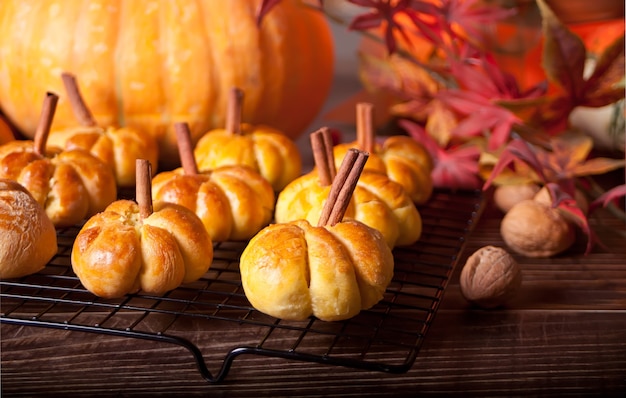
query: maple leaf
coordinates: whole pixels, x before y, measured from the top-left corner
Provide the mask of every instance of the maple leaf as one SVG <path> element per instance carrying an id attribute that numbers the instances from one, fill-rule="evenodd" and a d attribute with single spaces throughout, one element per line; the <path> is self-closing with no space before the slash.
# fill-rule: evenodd
<path id="1" fill-rule="evenodd" d="M 500 155 L 498 161 L 494 166 L 488 178 L 483 185 L 483 190 L 488 189 L 496 177 L 497 176 L 517 160 L 518 160 L 528 165 L 538 176 L 541 182 L 545 182 L 546 179 L 543 172 L 543 168 L 535 152 L 535 148 L 525 141 L 520 139 L 514 139 L 506 146 Z"/>
<path id="2" fill-rule="evenodd" d="M 568 220 L 573 220 L 581 229 L 587 237 L 587 241 L 585 255 L 590 253 L 594 243 L 598 241 L 590 227 L 587 216 L 579 206 L 575 199 L 574 193 L 566 192 L 561 185 L 552 182 L 545 185 L 552 199 L 552 206 L 569 215 Z"/>
<path id="3" fill-rule="evenodd" d="M 372 90 L 381 89 L 388 90 L 399 98 L 404 100 L 416 98 L 429 99 L 439 90 L 440 86 L 431 76 L 428 72 L 414 63 L 398 56 L 393 56 L 383 59 L 379 57 L 361 53 L 360 55 L 360 76 L 364 86 Z"/>
<path id="4" fill-rule="evenodd" d="M 481 186 L 482 182 L 478 175 L 478 160 L 480 156 L 480 150 L 477 146 L 470 143 L 443 148 L 425 131 L 423 127 L 416 123 L 407 119 L 402 119 L 398 123 L 407 133 L 426 148 L 433 160 L 433 168 L 431 175 L 434 187 L 440 187 L 454 190 L 461 189 L 477 189 Z"/>
<path id="5" fill-rule="evenodd" d="M 551 110 L 555 115 L 565 119 L 576 106 L 601 107 L 612 103 L 624 98 L 624 91 L 619 82 L 623 80 L 625 67 L 624 60 L 624 36 L 618 37 L 601 55 L 590 77 L 585 80 L 584 73 L 588 60 L 586 48 L 581 39 L 567 28 L 556 16 L 543 0 L 537 0 L 542 17 L 542 29 L 545 42 L 543 49 L 542 65 L 550 81 L 561 87 L 565 93 L 561 98 L 556 98 L 551 106 Z"/>
<path id="6" fill-rule="evenodd" d="M 601 174 L 623 167 L 626 163 L 625 159 L 616 159 L 599 157 L 588 159 L 589 154 L 593 146 L 592 138 L 583 134 L 570 132 L 550 139 L 550 150 L 535 146 L 521 139 L 513 139 L 502 152 L 498 160 L 485 184 L 484 189 L 487 189 L 497 175 L 516 160 L 526 163 L 540 178 L 543 183 L 553 182 L 562 186 L 566 192 L 574 196 L 574 179 L 578 177 Z"/>
<path id="7" fill-rule="evenodd" d="M 584 44 L 580 38 L 564 26 L 546 3 L 545 0 L 537 0 L 542 19 L 542 26 L 543 36 L 545 40 L 542 55 L 542 65 L 549 80 L 561 86 L 569 95 L 573 100 L 573 104 L 583 98 L 584 88 L 584 71 L 586 56 L 586 50 Z"/>
<path id="8" fill-rule="evenodd" d="M 551 139 L 551 151 L 540 150 L 536 153 L 543 167 L 544 173 L 548 181 L 556 182 L 573 179 L 574 177 L 578 177 L 602 174 L 625 166 L 625 159 L 616 159 L 600 157 L 588 158 L 593 146 L 593 142 L 592 138 L 584 134 L 570 132 L 562 134 Z"/>
<path id="9" fill-rule="evenodd" d="M 465 119 L 461 120 L 455 129 L 451 134 L 457 137 L 472 137 L 484 135 L 487 132 L 491 132 L 488 141 L 488 148 L 493 151 L 506 143 L 515 124 L 523 122 L 515 114 L 491 101 L 478 93 L 458 90 L 442 90 L 435 97 L 445 103 L 461 115 L 465 116 Z"/>
<path id="10" fill-rule="evenodd" d="M 457 37 L 462 37 L 454 32 L 454 27 L 458 28 L 464 38 L 477 38 L 483 35 L 483 28 L 485 24 L 492 24 L 499 20 L 512 16 L 516 13 L 516 9 L 507 9 L 486 5 L 484 1 L 478 0 L 442 0 L 440 6 L 442 18 L 442 26 L 447 27 L 450 34 Z"/>
<path id="11" fill-rule="evenodd" d="M 591 107 L 601 107 L 615 102 L 625 97 L 624 96 L 625 54 L 625 37 L 621 36 L 614 41 L 600 56 L 596 64 L 590 77 L 585 81 L 584 88 L 584 98 L 579 105 Z"/>
<path id="12" fill-rule="evenodd" d="M 425 125 L 425 130 L 431 138 L 436 141 L 440 147 L 447 147 L 452 138 L 451 133 L 454 130 L 458 123 L 456 115 L 444 104 L 436 98 L 429 101 L 425 100 L 414 99 L 407 102 L 394 105 L 391 110 L 394 115 L 418 121 L 422 121 Z"/>
<path id="13" fill-rule="evenodd" d="M 495 152 L 483 150 L 479 160 L 481 178 L 485 181 L 489 181 L 489 184 L 500 185 L 536 184 L 540 184 L 542 180 L 526 163 L 514 157 L 512 162 L 506 167 L 498 171 L 498 174 L 493 173 L 493 169 L 500 159 L 505 148 L 502 148 Z"/>
<path id="14" fill-rule="evenodd" d="M 413 0 L 400 0 L 392 2 L 391 0 L 348 0 L 354 4 L 369 8 L 369 12 L 356 16 L 349 25 L 349 30 L 369 30 L 380 26 L 384 23 L 386 24 L 384 32 L 385 43 L 390 54 L 396 51 L 397 45 L 394 32 L 398 32 L 402 36 L 408 41 L 409 39 L 402 25 L 396 22 L 395 15 L 399 13 L 405 13 L 408 9 Z"/>
<path id="15" fill-rule="evenodd" d="M 617 200 L 618 198 L 626 196 L 626 184 L 616 186 L 605 192 L 590 203 L 589 209 L 589 213 L 590 213 L 601 207 L 606 207 L 610 204 Z"/>
<path id="16" fill-rule="evenodd" d="M 437 141 L 440 147 L 447 147 L 452 138 L 452 132 L 455 131 L 458 121 L 453 112 L 436 98 L 429 103 L 428 109 L 430 113 L 427 119 L 425 128 L 429 135 Z"/>
<path id="17" fill-rule="evenodd" d="M 461 88 L 467 91 L 477 92 L 486 98 L 492 100 L 516 100 L 523 99 L 530 100 L 539 98 L 545 94 L 547 87 L 544 82 L 540 82 L 524 91 L 521 91 L 518 83 L 513 75 L 499 68 L 493 56 L 489 54 L 478 52 L 471 46 L 466 45 L 460 60 L 454 59 L 449 59 L 450 67 L 450 71 Z"/>

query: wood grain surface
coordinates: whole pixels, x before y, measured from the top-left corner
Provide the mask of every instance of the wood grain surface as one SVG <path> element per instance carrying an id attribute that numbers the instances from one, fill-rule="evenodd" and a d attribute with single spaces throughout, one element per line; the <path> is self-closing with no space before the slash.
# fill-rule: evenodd
<path id="1" fill-rule="evenodd" d="M 602 212 L 591 220 L 606 248 L 597 246 L 591 255 L 582 255 L 584 240 L 579 239 L 577 246 L 552 259 L 529 259 L 516 256 L 523 270 L 523 284 L 520 292 L 507 307 L 494 310 L 483 310 L 473 307 L 463 299 L 458 283 L 459 265 L 451 279 L 438 312 L 412 368 L 405 374 L 391 374 L 304 362 L 245 355 L 236 358 L 228 375 L 222 383 L 212 384 L 203 379 L 187 350 L 170 344 L 86 333 L 1 324 L 1 380 L 3 397 L 62 396 L 147 396 L 207 396 L 216 397 L 273 396 L 402 396 L 413 395 L 476 396 L 623 396 L 626 391 L 626 247 L 624 222 Z M 498 231 L 501 214 L 489 206 L 468 240 L 461 262 L 475 250 L 486 245 L 504 246 Z M 242 338 L 231 328 L 193 331 L 200 342 L 216 349 L 206 357 L 208 365 L 220 363 L 223 353 L 233 340 Z"/>

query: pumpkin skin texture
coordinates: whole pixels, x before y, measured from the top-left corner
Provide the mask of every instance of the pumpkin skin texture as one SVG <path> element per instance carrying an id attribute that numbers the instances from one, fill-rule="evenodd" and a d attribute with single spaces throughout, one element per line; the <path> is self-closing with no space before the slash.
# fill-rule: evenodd
<path id="1" fill-rule="evenodd" d="M 32 0 L 4 0 L 0 9 L 0 108 L 25 136 L 33 137 L 39 116 L 40 92 L 62 92 L 61 71 L 72 73 L 81 81 L 81 91 L 99 125 L 133 127 L 155 136 L 160 144 L 160 162 L 166 167 L 178 164 L 175 133 L 172 126 L 177 121 L 188 121 L 194 142 L 205 132 L 224 125 L 229 89 L 235 85 L 247 93 L 242 118 L 250 123 L 271 125 L 292 138 L 301 134 L 318 113 L 329 92 L 333 71 L 333 42 L 328 23 L 321 13 L 294 0 L 283 0 L 265 16 L 260 27 L 256 25 L 255 13 L 260 0 L 172 0 L 160 1 L 82 0 L 54 1 Z M 52 130 L 76 125 L 69 103 L 60 99 Z"/>
<path id="2" fill-rule="evenodd" d="M 15 137 L 10 127 L 1 114 L 0 117 L 0 145 L 4 144 L 15 139 Z"/>

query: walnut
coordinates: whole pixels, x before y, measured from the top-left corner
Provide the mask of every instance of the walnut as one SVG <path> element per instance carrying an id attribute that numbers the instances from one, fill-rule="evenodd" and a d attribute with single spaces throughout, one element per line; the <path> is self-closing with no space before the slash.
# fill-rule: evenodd
<path id="1" fill-rule="evenodd" d="M 485 246 L 473 253 L 467 260 L 461 272 L 460 279 L 461 292 L 467 300 L 483 308 L 494 308 L 504 304 L 515 295 L 521 286 L 522 278 L 521 269 L 513 257 L 504 249 L 493 246 Z"/>
<path id="2" fill-rule="evenodd" d="M 532 199 L 536 201 L 548 205 L 552 206 L 553 202 L 548 188 L 542 187 Z M 584 214 L 588 214 L 589 203 L 585 195 L 582 191 L 577 189 L 575 192 L 575 198 L 577 205 Z M 571 214 L 562 211 L 561 214 L 565 216 L 567 220 L 573 223 L 576 223 L 575 218 Z"/>
<path id="3" fill-rule="evenodd" d="M 493 195 L 493 200 L 495 204 L 503 213 L 507 213 L 514 205 L 525 199 L 532 199 L 540 190 L 540 185 L 533 183 L 528 183 L 526 184 L 518 184 L 502 185 L 495 188 Z"/>
<path id="4" fill-rule="evenodd" d="M 566 250 L 574 243 L 576 235 L 574 226 L 565 218 L 561 212 L 549 205 L 531 199 L 522 201 L 511 208 L 502 219 L 500 226 L 500 233 L 507 246 L 517 253 L 527 257 L 540 258 L 545 258 L 553 256 Z"/>

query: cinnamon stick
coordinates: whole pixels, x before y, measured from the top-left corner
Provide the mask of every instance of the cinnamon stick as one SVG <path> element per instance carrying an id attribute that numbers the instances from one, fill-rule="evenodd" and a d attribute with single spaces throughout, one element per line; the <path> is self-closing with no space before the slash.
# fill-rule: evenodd
<path id="1" fill-rule="evenodd" d="M 243 105 L 243 100 L 244 94 L 242 90 L 236 87 L 232 87 L 229 93 L 227 106 L 226 123 L 226 130 L 234 134 L 241 134 L 241 117 Z"/>
<path id="2" fill-rule="evenodd" d="M 322 131 L 326 152 L 326 154 L 328 161 L 328 166 L 331 176 L 331 181 L 335 179 L 336 173 L 335 161 L 333 149 L 334 149 L 334 145 L 331 132 L 329 128 L 323 128 Z"/>
<path id="3" fill-rule="evenodd" d="M 139 207 L 140 214 L 140 218 L 144 219 L 151 215 L 153 211 L 153 207 L 151 189 L 152 188 L 151 181 L 152 171 L 150 162 L 145 159 L 136 159 L 136 201 Z"/>
<path id="4" fill-rule="evenodd" d="M 370 153 L 374 150 L 374 141 L 375 141 L 373 125 L 373 104 L 369 103 L 358 103 L 357 106 L 356 124 L 357 130 L 357 143 L 360 150 Z"/>
<path id="5" fill-rule="evenodd" d="M 61 76 L 71 107 L 75 117 L 82 126 L 87 126 L 89 127 L 98 125 L 90 110 L 86 104 L 82 95 L 81 94 L 78 84 L 74 75 L 64 72 Z"/>
<path id="6" fill-rule="evenodd" d="M 54 116 L 59 96 L 56 94 L 48 91 L 44 100 L 40 117 L 34 137 L 34 142 L 33 146 L 34 152 L 41 156 L 45 156 L 47 140 L 49 135 L 50 129 Z"/>
<path id="7" fill-rule="evenodd" d="M 326 202 L 322 210 L 322 213 L 318 222 L 318 226 L 330 225 L 331 226 L 341 221 L 349 204 L 351 197 L 369 155 L 368 153 L 357 149 L 349 149 L 333 182 Z"/>
<path id="8" fill-rule="evenodd" d="M 198 169 L 193 150 L 193 145 L 191 139 L 191 135 L 189 127 L 186 122 L 180 122 L 174 124 L 175 131 L 176 133 L 178 149 L 181 162 L 185 175 L 198 175 Z"/>
<path id="9" fill-rule="evenodd" d="M 331 164 L 327 155 L 328 151 L 323 130 L 328 130 L 327 128 L 323 128 L 314 132 L 310 136 L 311 144 L 315 165 L 317 169 L 320 183 L 321 186 L 326 186 L 331 185 L 334 177 L 334 159 L 332 165 L 332 172 L 331 169 Z"/>

